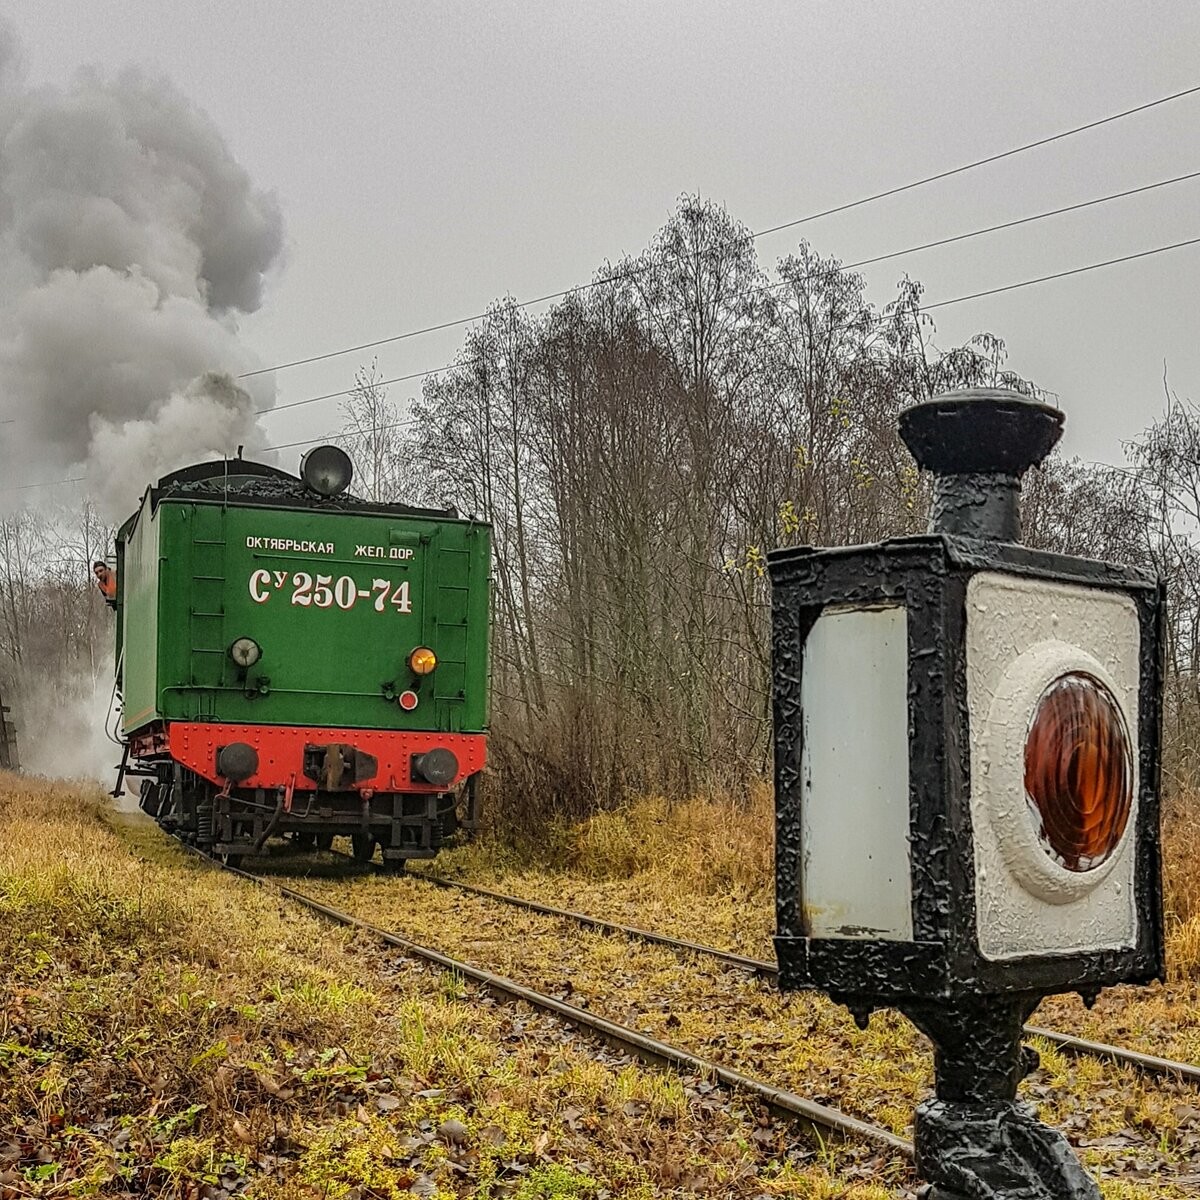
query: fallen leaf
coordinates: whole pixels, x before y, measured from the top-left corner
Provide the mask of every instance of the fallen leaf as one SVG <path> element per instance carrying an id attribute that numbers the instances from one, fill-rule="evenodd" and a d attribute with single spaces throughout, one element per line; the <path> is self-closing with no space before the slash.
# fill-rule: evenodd
<path id="1" fill-rule="evenodd" d="M 504 1146 L 504 1130 L 498 1126 L 486 1126 L 479 1130 L 479 1140 L 485 1142 L 489 1146 Z"/>
<path id="2" fill-rule="evenodd" d="M 450 1118 L 438 1126 L 438 1134 L 450 1144 L 464 1144 L 467 1140 L 469 1131 L 464 1123 L 454 1118 Z"/>

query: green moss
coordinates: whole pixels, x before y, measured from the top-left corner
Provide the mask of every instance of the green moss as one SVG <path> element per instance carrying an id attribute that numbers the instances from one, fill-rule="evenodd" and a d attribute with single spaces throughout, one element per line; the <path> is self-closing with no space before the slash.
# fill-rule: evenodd
<path id="1" fill-rule="evenodd" d="M 555 1164 L 536 1167 L 522 1182 L 514 1194 L 514 1200 L 590 1200 L 599 1192 L 599 1184 L 592 1176 Z"/>

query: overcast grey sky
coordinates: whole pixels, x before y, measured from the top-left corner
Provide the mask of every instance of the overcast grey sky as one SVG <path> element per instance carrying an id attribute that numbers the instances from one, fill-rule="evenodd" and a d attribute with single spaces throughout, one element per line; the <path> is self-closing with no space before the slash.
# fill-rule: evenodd
<path id="1" fill-rule="evenodd" d="M 215 120 L 257 185 L 277 191 L 287 224 L 288 256 L 260 311 L 242 322 L 244 341 L 269 364 L 481 311 L 505 292 L 523 299 L 585 281 L 603 260 L 643 248 L 686 190 L 716 199 L 757 230 L 1200 83 L 1200 5 L 1193 0 L 984 3 L 932 0 L 892 3 L 628 2 L 303 0 L 0 0 L 23 40 L 30 83 L 66 81 L 82 63 L 114 70 L 131 61 L 168 76 Z M 1011 366 L 1058 393 L 1068 414 L 1068 451 L 1107 460 L 1161 410 L 1163 364 L 1178 394 L 1200 400 L 1200 246 L 948 309 L 936 316 L 944 346 L 985 328 L 1008 340 Z M 851 260 L 1200 169 L 1200 94 L 1087 134 L 758 242 L 765 267 L 806 235 L 821 252 Z M 1200 179 L 1142 196 L 867 269 L 872 299 L 885 303 L 904 270 L 923 282 L 930 302 L 1200 235 Z M 462 340 L 457 329 L 378 350 L 381 372 L 391 377 L 449 362 Z M 279 374 L 280 403 L 348 386 L 364 353 Z M 266 417 L 273 441 L 314 437 L 338 425 L 336 400 Z"/>

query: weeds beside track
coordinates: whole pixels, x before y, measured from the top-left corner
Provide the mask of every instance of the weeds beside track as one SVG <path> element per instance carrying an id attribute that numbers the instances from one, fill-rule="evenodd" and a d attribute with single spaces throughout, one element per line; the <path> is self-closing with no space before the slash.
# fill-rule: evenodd
<path id="1" fill-rule="evenodd" d="M 679 952 L 708 956 L 771 981 L 777 980 L 778 970 L 774 963 L 745 956 L 703 944 L 605 920 L 591 915 L 568 910 L 422 871 L 412 876 L 440 887 L 457 889 L 470 894 L 543 915 L 574 922 L 597 931 L 667 947 Z M 1084 1039 L 1036 1026 L 1025 1026 L 1027 1034 L 1053 1044 L 1065 1053 L 1104 1059 L 1141 1071 L 1151 1076 L 1178 1079 L 1200 1085 L 1200 1066 Z"/>

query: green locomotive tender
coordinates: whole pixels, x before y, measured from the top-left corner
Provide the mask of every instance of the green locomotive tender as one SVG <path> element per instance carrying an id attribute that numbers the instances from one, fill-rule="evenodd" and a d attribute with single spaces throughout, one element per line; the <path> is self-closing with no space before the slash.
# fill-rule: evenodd
<path id="1" fill-rule="evenodd" d="M 200 464 L 172 473 L 153 485 L 117 535 L 117 666 L 128 772 L 145 776 L 140 803 L 153 817 L 226 860 L 260 850 L 271 836 L 290 834 L 303 845 L 328 845 L 335 835 L 351 836 L 356 856 L 368 860 L 379 845 L 385 864 L 399 869 L 408 858 L 433 856 L 455 821 L 457 792 L 465 792 L 473 820 L 476 779 L 485 762 L 488 693 L 490 526 L 446 511 L 368 502 L 349 496 L 350 462 L 343 452 L 327 445 L 305 455 L 299 476 L 241 458 Z"/>

